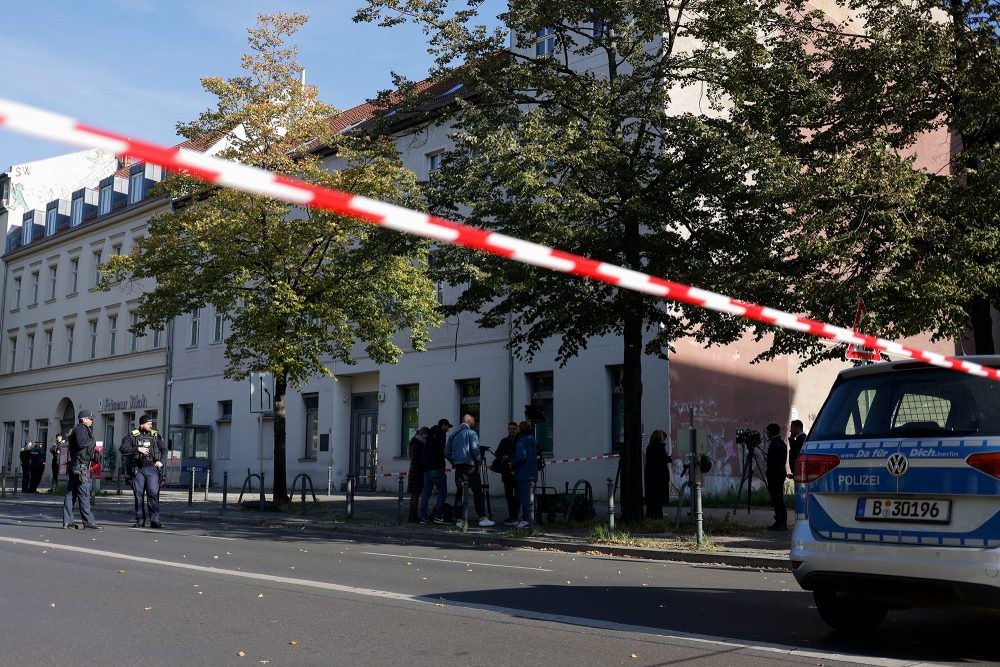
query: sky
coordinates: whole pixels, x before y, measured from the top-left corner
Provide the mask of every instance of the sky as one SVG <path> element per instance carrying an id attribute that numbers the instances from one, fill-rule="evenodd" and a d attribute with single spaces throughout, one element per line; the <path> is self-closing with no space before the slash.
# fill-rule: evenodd
<path id="1" fill-rule="evenodd" d="M 84 123 L 139 139 L 172 145 L 179 142 L 174 128 L 178 121 L 191 121 L 212 104 L 212 97 L 201 91 L 201 76 L 230 77 L 240 72 L 240 56 L 247 51 L 246 29 L 255 24 L 258 13 L 301 12 L 312 18 L 293 40 L 299 47 L 299 60 L 306 68 L 307 82 L 317 86 L 322 100 L 340 109 L 352 108 L 390 86 L 392 70 L 413 80 L 423 79 L 432 63 L 422 31 L 411 25 L 389 28 L 352 22 L 353 13 L 365 0 L 0 0 L 3 19 L 0 23 L 0 97 L 72 116 Z M 71 152 L 77 149 L 0 130 L 0 173 L 13 165 Z M 494 18 L 504 2 L 489 0 Z"/>

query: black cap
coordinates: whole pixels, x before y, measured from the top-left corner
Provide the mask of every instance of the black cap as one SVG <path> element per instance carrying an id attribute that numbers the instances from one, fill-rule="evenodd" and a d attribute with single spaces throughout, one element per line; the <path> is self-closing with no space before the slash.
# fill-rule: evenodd
<path id="1" fill-rule="evenodd" d="M 438 423 L 438 426 L 442 428 L 452 428 L 452 424 L 445 418 L 441 418 Z"/>
<path id="2" fill-rule="evenodd" d="M 148 415 L 143 415 L 139 417 L 138 423 L 140 426 L 146 423 L 149 423 L 153 421 L 151 417 Z"/>
<path id="3" fill-rule="evenodd" d="M 79 411 L 78 416 L 79 419 L 89 418 L 92 419 L 93 417 L 92 411 L 85 409 Z"/>

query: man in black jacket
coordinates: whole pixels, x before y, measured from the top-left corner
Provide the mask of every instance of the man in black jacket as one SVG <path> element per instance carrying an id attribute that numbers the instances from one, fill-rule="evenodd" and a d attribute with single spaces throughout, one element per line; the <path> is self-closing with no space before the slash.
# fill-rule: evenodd
<path id="1" fill-rule="evenodd" d="M 780 437 L 780 427 L 775 423 L 771 423 L 766 428 L 766 433 L 769 440 L 767 452 L 766 479 L 769 493 L 774 511 L 774 524 L 767 528 L 772 531 L 787 531 L 787 510 L 784 503 L 784 487 L 785 481 L 790 475 L 788 471 L 788 446 Z"/>
<path id="2" fill-rule="evenodd" d="M 802 421 L 795 419 L 790 424 L 790 433 L 789 446 L 790 450 L 789 459 L 790 468 L 794 476 L 796 470 L 796 461 L 803 447 L 806 438 Z"/>
<path id="3" fill-rule="evenodd" d="M 81 410 L 78 415 L 79 421 L 69 437 L 69 455 L 67 487 L 63 511 L 63 528 L 78 528 L 73 519 L 73 504 L 78 502 L 84 528 L 101 529 L 91 512 L 90 503 L 90 483 L 89 470 L 90 464 L 96 453 L 96 442 L 92 435 L 93 416 L 90 410 Z"/>
<path id="4" fill-rule="evenodd" d="M 30 487 L 31 471 L 31 451 L 33 443 L 29 440 L 19 452 L 19 458 L 21 467 L 22 479 L 22 493 L 27 493 Z"/>
<path id="5" fill-rule="evenodd" d="M 55 442 L 50 446 L 51 460 L 52 484 L 53 490 L 58 484 L 59 470 L 60 448 L 65 445 L 62 433 L 57 433 L 55 437 Z"/>
<path id="6" fill-rule="evenodd" d="M 418 511 L 419 520 L 423 523 L 428 523 L 432 520 L 428 516 L 428 507 L 430 494 L 433 486 L 437 493 L 433 518 L 433 523 L 445 524 L 444 511 L 444 506 L 447 495 L 447 477 L 445 473 L 445 466 L 444 449 L 448 430 L 453 427 L 447 419 L 441 418 L 436 425 L 430 428 L 423 449 L 423 461 L 422 466 L 424 477 L 423 488 L 421 494 Z"/>
<path id="7" fill-rule="evenodd" d="M 510 422 L 507 427 L 507 436 L 501 440 L 496 449 L 494 461 L 492 465 L 492 471 L 500 474 L 503 483 L 508 513 L 508 518 L 503 525 L 513 525 L 517 523 L 520 513 L 520 501 L 516 493 L 516 483 L 511 466 L 511 461 L 514 455 L 518 433 L 518 423 Z"/>

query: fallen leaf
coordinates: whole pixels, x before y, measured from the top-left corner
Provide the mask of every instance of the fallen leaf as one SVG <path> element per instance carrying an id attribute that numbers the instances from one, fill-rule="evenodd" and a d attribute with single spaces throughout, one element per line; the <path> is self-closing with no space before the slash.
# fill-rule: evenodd
<path id="1" fill-rule="evenodd" d="M 197 584 L 193 584 L 193 587 L 197 588 L 200 586 Z"/>
<path id="2" fill-rule="evenodd" d="M 243 657 L 247 654 L 243 651 L 240 651 L 236 654 L 240 657 Z"/>
<path id="3" fill-rule="evenodd" d="M 412 565 L 413 564 L 409 561 L 407 561 L 406 564 L 408 566 Z M 44 551 L 43 553 L 45 553 Z"/>
<path id="4" fill-rule="evenodd" d="M 217 560 L 220 558 L 219 555 L 214 555 L 213 554 L 212 559 Z"/>
<path id="5" fill-rule="evenodd" d="M 446 606 L 445 604 L 441 603 L 435 603 L 435 606 L 438 607 L 442 607 Z"/>
<path id="6" fill-rule="evenodd" d="M 636 655 L 638 654 L 632 653 L 630 657 L 633 658 L 637 658 L 640 656 Z"/>
<path id="7" fill-rule="evenodd" d="M 119 575 L 120 574 L 124 574 L 125 572 L 124 568 L 123 569 L 118 570 Z"/>
<path id="8" fill-rule="evenodd" d="M 40 553 L 44 554 L 47 554 L 47 550 L 44 550 Z"/>
<path id="9" fill-rule="evenodd" d="M 566 583 L 567 585 L 571 585 L 571 581 L 569 580 L 567 580 Z"/>
<path id="10" fill-rule="evenodd" d="M 203 592 L 202 591 L 198 591 L 197 594 L 199 595 L 203 595 Z"/>
<path id="11" fill-rule="evenodd" d="M 298 640 L 292 640 L 288 643 L 291 645 L 293 645 L 293 646 L 298 644 Z"/>
<path id="12" fill-rule="evenodd" d="M 257 597 L 259 599 L 265 598 L 264 597 L 263 593 L 259 593 Z"/>
<path id="13" fill-rule="evenodd" d="M 149 611 L 153 608 L 151 607 L 144 607 L 144 611 Z"/>
<path id="14" fill-rule="evenodd" d="M 294 570 L 295 568 L 295 566 L 290 566 L 289 568 L 290 570 Z"/>
<path id="15" fill-rule="evenodd" d="M 50 603 L 49 607 L 52 608 L 54 608 L 56 606 L 55 603 Z"/>

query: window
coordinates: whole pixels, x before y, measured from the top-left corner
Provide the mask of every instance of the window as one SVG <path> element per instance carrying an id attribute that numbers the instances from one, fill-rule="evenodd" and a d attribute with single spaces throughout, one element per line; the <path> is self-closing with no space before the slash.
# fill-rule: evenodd
<path id="1" fill-rule="evenodd" d="M 56 208 L 52 208 L 47 210 L 46 217 L 46 235 L 51 235 L 55 233 L 56 229 L 56 223 L 58 210 Z"/>
<path id="2" fill-rule="evenodd" d="M 199 340 L 200 318 L 200 309 L 194 309 L 191 314 L 191 319 L 189 343 L 190 348 L 198 345 Z"/>
<path id="3" fill-rule="evenodd" d="M 10 345 L 10 357 L 9 372 L 15 372 L 16 366 L 17 337 L 12 337 L 9 339 Z"/>
<path id="4" fill-rule="evenodd" d="M 96 320 L 95 320 L 89 321 L 90 333 L 90 354 L 89 358 L 92 359 L 96 358 L 97 354 L 98 323 Z"/>
<path id="5" fill-rule="evenodd" d="M 102 257 L 102 251 L 99 250 L 93 253 L 94 267 L 94 279 L 93 284 L 95 287 L 100 283 L 102 275 L 101 271 Z"/>
<path id="6" fill-rule="evenodd" d="M 140 201 L 143 197 L 144 172 L 140 171 L 131 175 L 129 181 L 129 186 L 128 203 L 132 204 Z"/>
<path id="7" fill-rule="evenodd" d="M 22 280 L 21 277 L 16 277 L 14 280 L 14 304 L 13 309 L 17 309 L 20 307 L 21 289 L 21 284 Z"/>
<path id="8" fill-rule="evenodd" d="M 152 347 L 156 348 L 160 347 L 161 343 L 161 336 L 163 329 L 160 327 L 153 329 L 153 336 Z"/>
<path id="9" fill-rule="evenodd" d="M 187 425 L 193 424 L 193 404 L 180 404 L 179 408 L 181 412 L 182 424 Z"/>
<path id="10" fill-rule="evenodd" d="M 32 296 L 31 305 L 34 305 L 38 303 L 39 281 L 39 271 L 34 271 L 31 275 L 32 282 L 31 283 Z"/>
<path id="11" fill-rule="evenodd" d="M 33 369 L 33 363 L 34 345 L 35 337 L 34 333 L 29 333 L 27 336 L 27 369 Z"/>
<path id="12" fill-rule="evenodd" d="M 67 357 L 66 359 L 67 363 L 71 363 L 73 360 L 73 353 L 74 337 L 75 325 L 67 325 L 66 328 L 67 350 Z"/>
<path id="13" fill-rule="evenodd" d="M 117 333 L 118 315 L 111 315 L 109 318 L 109 356 L 114 356 L 116 352 Z"/>
<path id="14" fill-rule="evenodd" d="M 122 247 L 123 247 L 121 243 L 118 243 L 112 246 L 112 256 L 120 256 L 122 253 Z"/>
<path id="15" fill-rule="evenodd" d="M 232 400 L 226 400 L 224 401 L 218 401 L 219 407 L 220 419 L 225 420 L 232 420 Z"/>
<path id="16" fill-rule="evenodd" d="M 309 459 L 315 459 L 318 451 L 319 433 L 319 409 L 318 394 L 304 394 L 303 398 L 305 409 L 305 443 L 304 458 Z"/>
<path id="17" fill-rule="evenodd" d="M 75 227 L 81 224 L 83 213 L 83 205 L 84 201 L 82 197 L 73 198 L 71 205 L 71 227 Z"/>
<path id="18" fill-rule="evenodd" d="M 460 384 L 460 407 L 459 413 L 461 417 L 468 413 L 475 418 L 476 422 L 474 429 L 478 435 L 480 427 L 480 382 L 477 378 L 476 380 L 462 381 Z"/>
<path id="19" fill-rule="evenodd" d="M 445 297 L 445 286 L 444 281 L 436 281 L 434 285 L 435 291 L 435 298 L 438 303 L 443 305 Z"/>
<path id="20" fill-rule="evenodd" d="M 71 288 L 70 293 L 73 294 L 77 293 L 78 287 L 79 265 L 79 258 L 73 258 L 70 260 L 71 268 Z"/>
<path id="21" fill-rule="evenodd" d="M 433 174 L 441 169 L 443 157 L 443 151 L 427 154 L 428 170 L 428 174 Z"/>
<path id="22" fill-rule="evenodd" d="M 218 343 L 223 341 L 224 333 L 224 326 L 225 318 L 224 313 L 216 312 L 214 319 L 213 336 L 213 342 Z"/>
<path id="23" fill-rule="evenodd" d="M 52 330 L 45 330 L 45 343 L 46 347 L 45 356 L 46 358 L 45 365 L 49 367 L 52 363 L 52 354 L 53 338 L 53 334 Z"/>
<path id="24" fill-rule="evenodd" d="M 43 447 L 43 450 L 47 452 L 48 432 L 48 424 L 47 420 L 36 420 L 36 443 L 41 443 Z"/>
<path id="25" fill-rule="evenodd" d="M 536 31 L 535 57 L 550 56 L 555 52 L 555 29 L 550 27 Z"/>
<path id="26" fill-rule="evenodd" d="M 104 215 L 110 213 L 111 209 L 112 189 L 112 185 L 108 185 L 100 188 L 99 199 L 99 206 L 98 215 Z"/>
<path id="27" fill-rule="evenodd" d="M 531 375 L 531 397 L 532 405 L 539 409 L 540 421 L 536 419 L 536 440 L 539 450 L 547 455 L 552 454 L 554 449 L 554 426 L 553 422 L 554 386 L 553 375 L 550 373 Z"/>
<path id="28" fill-rule="evenodd" d="M 419 385 L 408 385 L 400 387 L 402 400 L 401 423 L 401 439 L 400 456 L 407 456 L 407 449 L 410 441 L 419 429 Z"/>
<path id="29" fill-rule="evenodd" d="M 49 294 L 48 298 L 51 300 L 56 298 L 57 276 L 57 266 L 54 265 L 49 267 Z"/>
<path id="30" fill-rule="evenodd" d="M 130 351 L 134 352 L 138 351 L 138 341 L 139 337 L 135 330 L 138 323 L 138 314 L 133 311 L 130 315 Z"/>
<path id="31" fill-rule="evenodd" d="M 611 382 L 611 390 L 610 394 L 611 402 L 610 410 L 611 418 L 611 426 L 610 439 L 612 452 L 620 452 L 624 442 L 624 410 L 623 385 L 623 366 L 611 366 L 609 370 Z"/>

